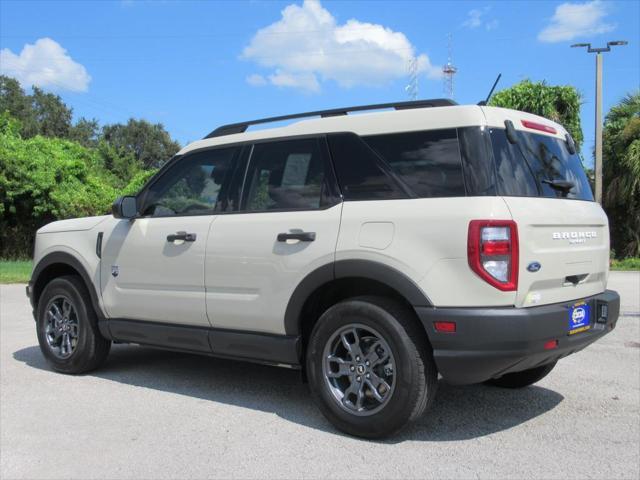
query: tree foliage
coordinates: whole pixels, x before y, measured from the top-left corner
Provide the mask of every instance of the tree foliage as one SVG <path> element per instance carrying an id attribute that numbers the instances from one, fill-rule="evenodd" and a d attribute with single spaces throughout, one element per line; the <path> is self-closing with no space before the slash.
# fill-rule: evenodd
<path id="1" fill-rule="evenodd" d="M 612 236 L 612 246 L 619 257 L 640 256 L 640 90 L 625 97 L 606 114 L 603 135 L 603 197 L 605 209 L 609 217 Z"/>
<path id="2" fill-rule="evenodd" d="M 119 152 L 126 155 L 132 155 L 142 168 L 157 168 L 173 156 L 180 149 L 180 145 L 172 139 L 162 124 L 153 124 L 144 120 L 129 119 L 127 124 L 106 125 L 103 129 L 103 137 L 104 141 Z"/>
<path id="3" fill-rule="evenodd" d="M 20 138 L 20 123 L 4 113 L 0 118 L 0 256 L 22 256 L 30 253 L 33 236 L 39 227 L 51 221 L 64 218 L 102 214 L 107 212 L 117 193 L 113 175 L 104 169 L 98 152 L 64 139 L 37 136 L 27 139 Z"/>
<path id="4" fill-rule="evenodd" d="M 67 138 L 71 128 L 72 111 L 57 94 L 47 93 L 37 87 L 33 87 L 33 95 L 27 95 L 15 79 L 5 76 L 0 76 L 0 113 L 7 112 L 20 122 L 20 132 L 23 138 L 29 138 L 39 135 L 50 137 L 56 137 Z"/>
<path id="5" fill-rule="evenodd" d="M 6 112 L 20 122 L 20 134 L 25 140 L 39 135 L 47 137 L 63 138 L 75 141 L 88 148 L 97 148 L 106 155 L 105 160 L 107 166 L 114 165 L 115 172 L 126 184 L 140 169 L 159 168 L 180 149 L 179 143 L 172 139 L 162 124 L 154 124 L 142 119 L 129 119 L 127 123 L 116 123 L 101 127 L 96 119 L 81 118 L 73 125 L 72 120 L 73 112 L 58 95 L 47 93 L 34 86 L 32 94 L 26 94 L 17 80 L 0 74 L 0 113 Z"/>
<path id="6" fill-rule="evenodd" d="M 97 120 L 81 118 L 73 125 L 71 108 L 67 107 L 60 97 L 33 87 L 31 94 L 26 94 L 17 81 L 9 77 L 0 76 L 0 257 L 30 257 L 36 229 L 56 219 L 104 214 L 118 195 L 136 193 L 161 165 L 174 155 L 180 147 L 169 135 L 162 125 L 131 119 L 125 124 L 115 124 L 101 127 Z"/>
<path id="7" fill-rule="evenodd" d="M 513 109 L 527 112 L 542 116 L 563 125 L 573 138 L 578 148 L 582 145 L 583 137 L 580 120 L 580 111 L 581 97 L 578 91 L 573 86 L 548 86 L 545 81 L 534 83 L 527 79 L 515 85 L 498 92 L 491 99 L 488 105 Z"/>

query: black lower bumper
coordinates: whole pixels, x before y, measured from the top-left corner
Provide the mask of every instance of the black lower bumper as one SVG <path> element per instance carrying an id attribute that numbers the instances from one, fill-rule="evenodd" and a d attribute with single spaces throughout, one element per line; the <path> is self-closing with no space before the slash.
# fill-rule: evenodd
<path id="1" fill-rule="evenodd" d="M 576 301 L 528 308 L 450 308 L 416 307 L 416 311 L 427 332 L 433 348 L 434 357 L 440 373 L 446 381 L 452 384 L 468 384 L 477 383 L 509 373 L 525 370 L 552 362 L 584 348 L 606 334 L 615 327 L 619 314 L 620 298 L 616 292 L 608 290 L 601 294 L 582 299 L 590 305 L 591 317 L 590 329 L 572 335 L 568 335 L 568 310 Z M 445 333 L 436 331 L 433 324 L 437 321 L 456 322 L 456 333 Z M 545 350 L 545 343 L 557 339 L 557 347 Z"/>

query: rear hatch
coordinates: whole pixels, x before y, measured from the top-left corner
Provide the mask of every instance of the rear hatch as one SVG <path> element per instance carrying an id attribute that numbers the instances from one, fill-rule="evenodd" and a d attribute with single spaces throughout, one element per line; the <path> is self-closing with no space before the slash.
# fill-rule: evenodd
<path id="1" fill-rule="evenodd" d="M 607 217 L 601 207 L 595 202 L 581 160 L 572 145 L 572 141 L 561 126 L 542 118 L 519 112 L 509 111 L 507 126 L 502 120 L 502 127 L 490 127 L 499 193 L 506 203 L 518 228 L 519 246 L 519 261 L 516 306 L 534 306 L 576 300 L 603 292 L 606 287 L 609 265 L 609 238 Z M 495 111 L 488 118 L 495 126 L 497 113 L 506 112 L 501 109 L 486 109 Z"/>

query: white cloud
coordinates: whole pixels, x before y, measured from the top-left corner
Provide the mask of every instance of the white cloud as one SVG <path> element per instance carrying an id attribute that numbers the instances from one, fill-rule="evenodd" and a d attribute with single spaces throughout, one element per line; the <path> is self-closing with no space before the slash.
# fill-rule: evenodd
<path id="1" fill-rule="evenodd" d="M 33 86 L 46 87 L 56 90 L 87 91 L 91 78 L 84 66 L 74 61 L 60 44 L 49 38 L 40 38 L 33 44 L 26 44 L 18 56 L 7 48 L 0 50 L 0 73 L 15 78 L 26 88 Z"/>
<path id="2" fill-rule="evenodd" d="M 617 27 L 613 24 L 605 23 L 604 19 L 608 13 L 608 9 L 606 5 L 599 0 L 583 3 L 564 3 L 557 6 L 554 14 L 549 23 L 538 35 L 538 40 L 550 43 L 555 42 L 568 41 L 578 37 L 583 37 L 605 33 L 613 30 Z"/>
<path id="3" fill-rule="evenodd" d="M 424 54 L 419 54 L 404 34 L 378 24 L 367 23 L 352 19 L 340 25 L 330 12 L 322 6 L 319 0 L 305 0 L 302 5 L 292 4 L 282 10 L 280 20 L 258 31 L 244 49 L 240 58 L 254 61 L 260 66 L 271 69 L 271 73 L 263 78 L 273 85 L 296 88 L 310 92 L 319 92 L 323 81 L 334 81 L 345 88 L 358 85 L 379 86 L 407 76 L 407 67 L 412 56 L 417 58 L 418 72 L 433 79 L 442 77 L 440 68 L 431 64 L 429 57 Z M 246 80 L 255 86 L 257 77 L 251 76 Z"/>
<path id="4" fill-rule="evenodd" d="M 257 74 L 252 74 L 248 76 L 247 75 L 246 80 L 249 85 L 256 86 L 263 86 L 267 84 L 267 81 L 263 75 Z"/>
<path id="5" fill-rule="evenodd" d="M 485 18 L 487 13 L 491 10 L 491 6 L 487 6 L 481 9 L 473 9 L 467 12 L 467 18 L 462 24 L 462 26 L 472 29 L 478 28 L 484 25 L 485 29 L 489 31 L 497 28 L 499 23 L 497 19 L 486 20 Z"/>
<path id="6" fill-rule="evenodd" d="M 497 28 L 499 24 L 499 22 L 497 19 L 493 19 L 485 23 L 485 27 L 487 31 L 493 30 Z"/>
<path id="7" fill-rule="evenodd" d="M 316 92 L 320 91 L 320 85 L 315 74 L 311 73 L 291 73 L 277 69 L 274 74 L 270 74 L 268 78 L 271 84 L 281 87 L 292 87 L 311 92 Z"/>
<path id="8" fill-rule="evenodd" d="M 463 22 L 463 26 L 471 28 L 476 28 L 482 25 L 482 15 L 485 13 L 481 10 L 477 9 L 473 9 L 468 12 L 467 19 Z"/>

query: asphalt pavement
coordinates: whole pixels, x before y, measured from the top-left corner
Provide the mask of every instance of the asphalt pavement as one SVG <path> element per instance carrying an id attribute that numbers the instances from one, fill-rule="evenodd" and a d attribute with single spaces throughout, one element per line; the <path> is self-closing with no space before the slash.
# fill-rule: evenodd
<path id="1" fill-rule="evenodd" d="M 548 377 L 531 387 L 516 392 L 485 386 L 452 387 L 442 382 L 432 410 L 397 437 L 383 441 L 365 441 L 338 433 L 320 414 L 296 371 L 116 344 L 105 367 L 88 375 L 68 376 L 54 373 L 47 367 L 37 345 L 34 325 L 23 285 L 0 285 L 0 479 L 74 478 L 474 478 L 640 478 L 640 273 L 612 272 L 609 287 L 621 292 L 623 315 L 615 331 L 582 352 L 562 360 Z"/>

